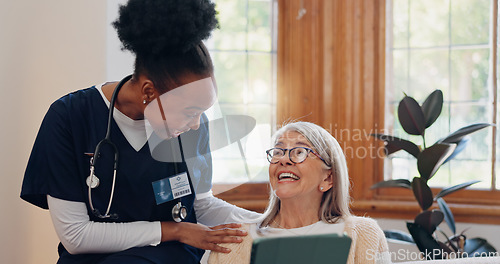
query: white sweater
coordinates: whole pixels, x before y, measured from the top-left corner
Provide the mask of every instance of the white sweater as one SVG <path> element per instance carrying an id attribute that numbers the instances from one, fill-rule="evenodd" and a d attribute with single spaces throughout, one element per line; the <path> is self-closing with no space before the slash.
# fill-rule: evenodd
<path id="1" fill-rule="evenodd" d="M 343 225 L 342 229 L 352 240 L 351 248 L 349 253 L 348 264 L 391 263 L 386 239 L 383 232 L 374 219 L 351 216 L 344 218 L 342 223 L 338 224 L 318 223 L 302 228 L 291 229 L 288 233 L 296 233 L 296 235 L 317 234 L 318 227 L 323 227 L 323 233 L 339 233 L 338 227 Z M 236 263 L 240 264 L 250 263 L 250 258 L 253 239 L 253 232 L 256 228 L 257 224 L 246 224 L 242 227 L 249 231 L 249 235 L 244 238 L 242 243 L 226 244 L 220 245 L 231 249 L 230 254 L 218 253 L 212 252 L 209 257 L 208 264 L 229 264 Z M 331 225 L 330 228 L 325 226 Z"/>

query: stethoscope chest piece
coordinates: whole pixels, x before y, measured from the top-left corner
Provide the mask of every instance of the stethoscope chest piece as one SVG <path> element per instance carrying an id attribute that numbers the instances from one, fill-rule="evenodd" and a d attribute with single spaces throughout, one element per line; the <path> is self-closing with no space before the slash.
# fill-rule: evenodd
<path id="1" fill-rule="evenodd" d="M 86 182 L 87 186 L 91 189 L 93 189 L 99 186 L 100 182 L 99 178 L 96 175 L 95 177 L 94 166 L 94 158 L 93 156 L 90 160 L 90 175 L 86 178 Z"/>
<path id="2" fill-rule="evenodd" d="M 187 208 L 181 204 L 180 200 L 172 209 L 172 217 L 175 222 L 180 222 L 186 219 L 187 215 Z"/>
<path id="3" fill-rule="evenodd" d="M 86 178 L 86 182 L 87 186 L 93 189 L 94 188 L 98 187 L 100 183 L 100 182 L 99 178 L 92 174 L 93 175 L 91 175 Z"/>

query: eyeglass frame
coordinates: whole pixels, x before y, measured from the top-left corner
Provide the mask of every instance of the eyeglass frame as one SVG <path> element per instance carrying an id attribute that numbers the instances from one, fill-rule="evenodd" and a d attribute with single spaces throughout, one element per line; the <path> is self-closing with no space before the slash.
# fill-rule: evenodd
<path id="1" fill-rule="evenodd" d="M 330 166 L 320 155 L 316 153 L 313 149 L 305 147 L 296 147 L 288 149 L 278 148 L 279 147 L 275 147 L 265 151 L 267 155 L 267 159 L 270 164 L 276 164 L 279 162 L 279 158 L 276 162 L 272 162 L 272 157 L 270 153 L 271 151 L 275 149 L 279 149 L 283 151 L 283 155 L 281 158 L 285 156 L 287 151 L 288 151 L 288 157 L 291 162 L 295 164 L 299 164 L 302 163 L 306 160 L 309 155 L 309 153 L 313 153 L 316 156 L 328 166 Z M 300 162 L 296 162 L 292 160 L 291 155 L 290 153 L 294 150 L 299 148 L 304 149 L 308 152 L 308 153 L 304 159 Z"/>

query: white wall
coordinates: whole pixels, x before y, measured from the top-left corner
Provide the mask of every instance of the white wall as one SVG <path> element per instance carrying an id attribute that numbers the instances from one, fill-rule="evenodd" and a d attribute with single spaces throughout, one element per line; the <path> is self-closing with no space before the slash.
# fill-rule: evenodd
<path id="1" fill-rule="evenodd" d="M 25 166 L 37 131 L 43 117 L 51 102 L 70 91 L 87 87 L 105 80 L 106 72 L 105 36 L 106 32 L 106 1 L 100 0 L 71 1 L 49 0 L 39 1 L 35 0 L 1 0 L 0 17 L 0 110 L 1 127 L 0 132 L 0 217 L 0 263 L 18 264 L 43 263 L 55 263 L 57 259 L 57 246 L 58 240 L 53 230 L 48 212 L 22 201 L 19 196 Z"/>
<path id="2" fill-rule="evenodd" d="M 111 25 L 112 22 L 115 21 L 118 16 L 118 12 L 119 6 L 124 4 L 128 1 L 124 0 L 107 0 L 106 11 L 106 58 L 106 80 L 119 80 L 133 72 L 134 58 L 131 52 L 125 52 L 121 50 L 121 43 L 116 33 L 116 31 Z"/>

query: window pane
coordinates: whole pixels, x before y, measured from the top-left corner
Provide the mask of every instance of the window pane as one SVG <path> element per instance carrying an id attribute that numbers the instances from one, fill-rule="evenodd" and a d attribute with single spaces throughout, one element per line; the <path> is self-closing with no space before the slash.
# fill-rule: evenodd
<path id="1" fill-rule="evenodd" d="M 411 0 L 410 3 L 410 46 L 415 47 L 446 46 L 450 43 L 448 38 L 449 30 L 449 0 Z"/>
<path id="2" fill-rule="evenodd" d="M 479 103 L 455 103 L 451 106 L 450 113 L 451 115 L 450 120 L 451 128 L 452 132 L 462 127 L 469 125 L 473 123 L 487 123 L 492 121 L 488 117 L 488 112 L 490 112 L 486 106 Z M 479 131 L 474 134 L 480 133 Z M 484 130 L 487 131 L 487 129 Z"/>
<path id="3" fill-rule="evenodd" d="M 403 95 L 403 91 L 408 91 L 408 54 L 409 54 L 407 50 L 394 50 L 393 55 L 393 70 L 392 74 L 393 76 L 392 85 L 387 88 L 392 90 L 386 94 L 390 96 L 387 98 L 389 102 L 399 101 L 400 99 L 399 97 Z"/>
<path id="4" fill-rule="evenodd" d="M 215 1 L 220 27 L 220 29 L 215 31 L 211 39 L 213 43 L 212 49 L 221 50 L 246 50 L 247 26 L 247 1 L 219 0 Z"/>
<path id="5" fill-rule="evenodd" d="M 489 0 L 453 0 L 451 7 L 451 40 L 452 44 L 489 44 L 489 39 L 490 13 L 491 1 Z"/>
<path id="6" fill-rule="evenodd" d="M 250 179 L 250 177 L 246 175 L 243 169 L 245 165 L 242 159 L 234 159 L 228 158 L 223 160 L 225 166 L 214 166 L 213 169 L 214 181 L 222 183 L 248 182 Z M 223 151 L 218 151 L 213 153 L 214 159 L 222 159 L 216 154 L 223 152 L 232 153 L 238 150 L 228 151 L 226 149 Z M 227 148 L 234 148 L 238 146 L 229 146 Z"/>
<path id="7" fill-rule="evenodd" d="M 437 89 L 442 90 L 445 96 L 449 93 L 449 66 L 448 62 L 449 54 L 448 50 L 438 49 L 431 49 L 429 50 L 412 50 L 410 53 L 410 81 L 409 85 L 410 89 L 410 94 L 416 99 L 420 98 L 424 99 L 433 91 Z"/>
<path id="8" fill-rule="evenodd" d="M 272 87 L 273 83 L 272 78 L 273 74 L 272 69 L 272 54 L 268 53 L 253 53 L 248 56 L 249 64 L 248 75 L 249 81 L 249 89 L 247 94 L 245 98 L 247 103 L 264 103 L 269 104 L 272 100 Z"/>
<path id="9" fill-rule="evenodd" d="M 394 13 L 393 20 L 393 34 L 394 48 L 404 48 L 408 46 L 409 33 L 408 28 L 409 27 L 408 10 L 409 0 L 393 0 L 393 15 Z M 399 14 L 407 14 L 405 15 L 397 15 Z"/>
<path id="10" fill-rule="evenodd" d="M 409 158 L 405 158 L 391 157 L 386 160 L 385 163 L 386 168 L 392 168 L 392 177 L 388 177 L 385 179 L 391 179 L 389 178 L 398 179 L 406 179 L 410 180 L 414 177 L 418 175 L 418 171 L 416 166 L 416 162 L 413 157 L 413 159 Z"/>
<path id="11" fill-rule="evenodd" d="M 485 99 L 483 100 L 488 100 L 489 95 L 489 91 L 487 87 L 487 84 L 489 76 L 489 48 L 484 49 L 478 49 L 456 50 L 451 50 L 451 92 L 448 97 L 455 101 L 467 101 Z"/>
<path id="12" fill-rule="evenodd" d="M 247 57 L 246 53 L 241 52 L 223 51 L 212 52 L 212 55 L 215 67 L 215 74 L 218 90 L 218 98 L 220 102 L 229 103 L 243 103 L 245 94 L 247 87 L 246 77 L 247 73 Z"/>
<path id="13" fill-rule="evenodd" d="M 488 161 L 464 160 L 451 160 L 446 164 L 442 166 L 433 178 L 429 181 L 429 185 L 436 187 L 447 187 L 455 185 L 474 180 L 478 180 L 482 182 L 480 182 L 468 188 L 471 189 L 484 189 L 490 187 L 491 171 L 489 164 L 492 164 Z"/>
<path id="14" fill-rule="evenodd" d="M 491 162 L 488 160 L 451 160 L 450 163 L 450 167 L 452 167 L 452 173 L 450 176 L 451 179 L 449 185 L 447 186 L 460 184 L 468 181 L 477 180 L 482 181 L 468 188 L 471 189 L 489 189 L 491 185 Z"/>
<path id="15" fill-rule="evenodd" d="M 272 110 L 273 106 L 267 105 L 250 105 L 248 109 L 247 114 L 255 118 L 257 122 L 257 124 L 270 124 L 272 121 L 272 116 L 268 113 L 272 112 Z"/>
<path id="16" fill-rule="evenodd" d="M 272 38 L 271 29 L 271 1 L 260 1 L 249 1 L 248 16 L 249 23 L 248 28 L 248 47 L 250 50 L 265 51 L 271 52 L 271 36 Z"/>

